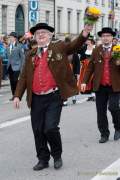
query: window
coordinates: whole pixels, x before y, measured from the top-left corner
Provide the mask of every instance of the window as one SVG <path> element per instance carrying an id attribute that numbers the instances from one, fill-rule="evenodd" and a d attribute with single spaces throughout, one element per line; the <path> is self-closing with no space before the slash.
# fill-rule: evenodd
<path id="1" fill-rule="evenodd" d="M 2 33 L 5 34 L 7 33 L 7 6 L 6 5 L 2 5 Z"/>
<path id="2" fill-rule="evenodd" d="M 102 0 L 102 6 L 105 6 L 105 0 Z"/>
<path id="3" fill-rule="evenodd" d="M 111 0 L 111 9 L 115 9 L 113 8 L 117 7 L 117 4 L 115 0 Z"/>
<path id="4" fill-rule="evenodd" d="M 95 4 L 98 4 L 98 0 L 95 0 Z"/>
<path id="5" fill-rule="evenodd" d="M 62 10 L 58 9 L 57 14 L 57 30 L 59 34 L 61 31 L 61 11 Z"/>
<path id="6" fill-rule="evenodd" d="M 105 16 L 104 13 L 101 17 L 101 26 L 103 29 L 104 25 L 104 20 Z"/>
<path id="7" fill-rule="evenodd" d="M 80 11 L 78 11 L 77 14 L 77 34 L 81 33 L 80 32 Z"/>
<path id="8" fill-rule="evenodd" d="M 71 11 L 68 11 L 68 33 L 72 32 L 71 31 Z"/>
<path id="9" fill-rule="evenodd" d="M 50 11 L 46 11 L 46 23 L 49 24 L 50 20 Z"/>
<path id="10" fill-rule="evenodd" d="M 23 35 L 25 31 L 25 27 L 24 26 L 25 22 L 24 21 L 24 16 L 23 7 L 20 5 L 19 4 L 16 10 L 15 17 L 15 31 L 16 31 L 18 35 Z"/>
<path id="11" fill-rule="evenodd" d="M 118 26 L 118 21 L 116 20 L 114 25 L 115 27 L 116 30 Z"/>
<path id="12" fill-rule="evenodd" d="M 119 0 L 115 0 L 115 7 L 118 7 L 118 3 L 119 5 L 118 1 Z"/>
<path id="13" fill-rule="evenodd" d="M 108 27 L 111 27 L 111 18 L 110 20 L 108 15 Z"/>
<path id="14" fill-rule="evenodd" d="M 108 7 L 111 8 L 111 0 L 108 0 Z"/>
<path id="15" fill-rule="evenodd" d="M 94 34 L 96 37 L 97 33 L 97 23 L 95 23 L 94 28 Z"/>

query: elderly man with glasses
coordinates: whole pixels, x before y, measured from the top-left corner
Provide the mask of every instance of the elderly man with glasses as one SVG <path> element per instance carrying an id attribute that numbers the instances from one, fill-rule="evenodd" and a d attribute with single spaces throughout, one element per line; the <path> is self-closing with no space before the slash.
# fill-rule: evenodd
<path id="1" fill-rule="evenodd" d="M 54 168 L 57 169 L 61 168 L 63 164 L 61 154 L 62 156 L 62 145 L 59 125 L 62 108 L 63 100 L 68 98 L 68 97 L 76 95 L 78 92 L 77 84 L 74 76 L 71 70 L 68 59 L 68 55 L 72 54 L 75 52 L 83 45 L 93 28 L 93 25 L 85 25 L 84 29 L 80 34 L 74 41 L 67 44 L 62 41 L 52 41 L 53 34 L 54 32 L 54 28 L 45 23 L 39 23 L 29 30 L 34 36 L 35 40 L 37 41 L 38 47 L 31 50 L 28 54 L 26 58 L 25 65 L 21 74 L 15 93 L 14 104 L 17 109 L 20 104 L 20 100 L 22 97 L 25 90 L 27 90 L 27 99 L 28 107 L 31 108 L 31 117 L 32 127 L 34 135 L 37 154 L 38 159 L 38 163 L 32 168 L 35 170 L 41 170 L 49 166 L 50 154 L 54 160 Z"/>

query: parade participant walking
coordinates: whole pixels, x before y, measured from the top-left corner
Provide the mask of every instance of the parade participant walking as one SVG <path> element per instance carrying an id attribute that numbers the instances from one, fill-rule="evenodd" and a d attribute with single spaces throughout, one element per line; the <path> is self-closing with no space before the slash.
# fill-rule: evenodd
<path id="1" fill-rule="evenodd" d="M 96 97 L 97 118 L 97 120 L 98 128 L 101 134 L 101 138 L 98 143 L 104 143 L 108 141 L 110 133 L 108 126 L 107 110 L 107 106 L 108 106 L 111 113 L 115 130 L 114 139 L 115 140 L 116 140 L 120 139 L 120 103 L 119 105 L 120 99 L 120 59 L 115 58 L 115 55 L 113 58 L 114 48 L 112 44 L 113 38 L 116 34 L 112 29 L 108 27 L 104 27 L 98 34 L 101 38 L 102 44 L 94 49 L 92 55 L 91 60 L 89 64 L 83 80 L 83 82 L 81 86 L 81 90 L 84 92 L 87 84 L 92 75 L 93 75 L 93 90 L 95 91 Z M 117 52 L 119 48 L 118 47 Z M 116 62 L 119 61 L 119 63 Z"/>
<path id="2" fill-rule="evenodd" d="M 73 72 L 74 76 L 76 80 L 76 82 L 78 82 L 80 70 L 80 61 L 78 53 L 76 51 L 76 53 L 69 55 L 68 58 L 69 64 Z M 65 42 L 68 43 L 72 42 L 71 41 L 71 37 L 69 36 L 68 36 L 65 38 Z M 73 104 L 76 104 L 77 98 L 76 94 L 75 96 L 72 97 L 72 100 Z M 63 106 L 67 106 L 68 104 L 68 100 L 66 100 L 63 102 Z"/>
<path id="3" fill-rule="evenodd" d="M 95 48 L 95 43 L 94 38 L 93 36 L 89 36 L 89 37 L 85 43 L 85 44 L 81 50 L 80 51 L 80 55 L 81 55 L 80 59 L 81 63 L 80 73 L 80 77 L 78 83 L 78 85 L 81 93 L 81 84 L 83 80 L 83 78 L 87 68 L 90 61 L 91 56 L 94 48 Z M 92 92 L 93 81 L 93 77 L 92 76 L 89 82 L 86 87 L 86 89 L 84 93 L 87 94 L 89 94 L 89 96 L 87 100 L 88 101 L 94 101 L 95 99 L 94 94 Z"/>
<path id="4" fill-rule="evenodd" d="M 52 42 L 52 38 L 54 30 L 54 27 L 49 26 L 45 23 L 39 23 L 29 30 L 34 36 L 38 44 L 38 48 L 32 49 L 29 53 L 26 58 L 25 65 L 22 72 L 16 89 L 14 101 L 14 105 L 17 109 L 20 105 L 20 101 L 26 88 L 27 90 L 27 99 L 28 107 L 31 108 L 31 117 L 32 127 L 34 135 L 37 154 L 38 159 L 38 163 L 32 168 L 35 170 L 41 170 L 49 166 L 50 155 L 52 155 L 54 162 L 54 168 L 58 169 L 62 167 L 62 145 L 60 132 L 59 127 L 60 118 L 61 114 L 63 100 L 78 93 L 78 89 L 76 85 L 76 81 L 74 76 L 69 65 L 68 58 L 67 60 L 68 55 L 73 54 L 85 42 L 89 34 L 94 27 L 90 25 L 86 25 L 81 34 L 74 41 L 67 44 L 62 41 Z"/>
<path id="5" fill-rule="evenodd" d="M 8 48 L 7 47 L 7 52 L 8 62 L 7 69 L 10 81 L 11 88 L 12 94 L 12 96 L 14 96 L 15 91 L 18 80 L 19 75 L 24 63 L 24 52 L 23 52 L 20 44 L 18 43 L 17 38 L 17 33 L 15 32 L 11 32 L 9 36 L 10 36 L 10 44 Z M 9 100 L 13 100 L 13 97 L 12 98 Z"/>

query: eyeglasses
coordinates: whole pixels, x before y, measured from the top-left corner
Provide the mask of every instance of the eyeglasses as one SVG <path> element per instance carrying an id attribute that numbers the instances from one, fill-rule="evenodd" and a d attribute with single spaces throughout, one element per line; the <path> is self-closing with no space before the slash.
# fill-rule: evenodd
<path id="1" fill-rule="evenodd" d="M 39 31 L 34 34 L 38 35 L 42 35 L 47 34 L 50 32 L 48 31 L 40 31 L 39 33 Z"/>
<path id="2" fill-rule="evenodd" d="M 101 38 L 110 37 L 112 37 L 112 35 L 110 34 L 106 35 L 102 35 Z"/>

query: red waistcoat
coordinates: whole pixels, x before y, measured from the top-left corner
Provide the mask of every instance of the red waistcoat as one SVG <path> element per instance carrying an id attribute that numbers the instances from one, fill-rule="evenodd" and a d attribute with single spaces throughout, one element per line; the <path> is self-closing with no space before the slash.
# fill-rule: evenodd
<path id="1" fill-rule="evenodd" d="M 36 56 L 34 60 L 34 64 L 35 68 L 34 73 L 32 86 L 32 90 L 33 92 L 38 94 L 38 93 L 40 94 L 42 92 L 46 92 L 51 89 L 56 87 L 57 86 L 55 81 L 50 70 L 48 66 L 47 58 L 48 54 L 47 50 L 46 52 L 44 52 L 41 58 L 37 56 Z"/>
<path id="2" fill-rule="evenodd" d="M 104 55 L 103 59 L 104 63 L 103 67 L 103 71 L 101 79 L 101 83 L 99 84 L 106 86 L 107 85 L 111 86 L 111 82 L 110 71 L 110 67 L 109 62 L 111 58 L 111 52 L 105 52 Z"/>

